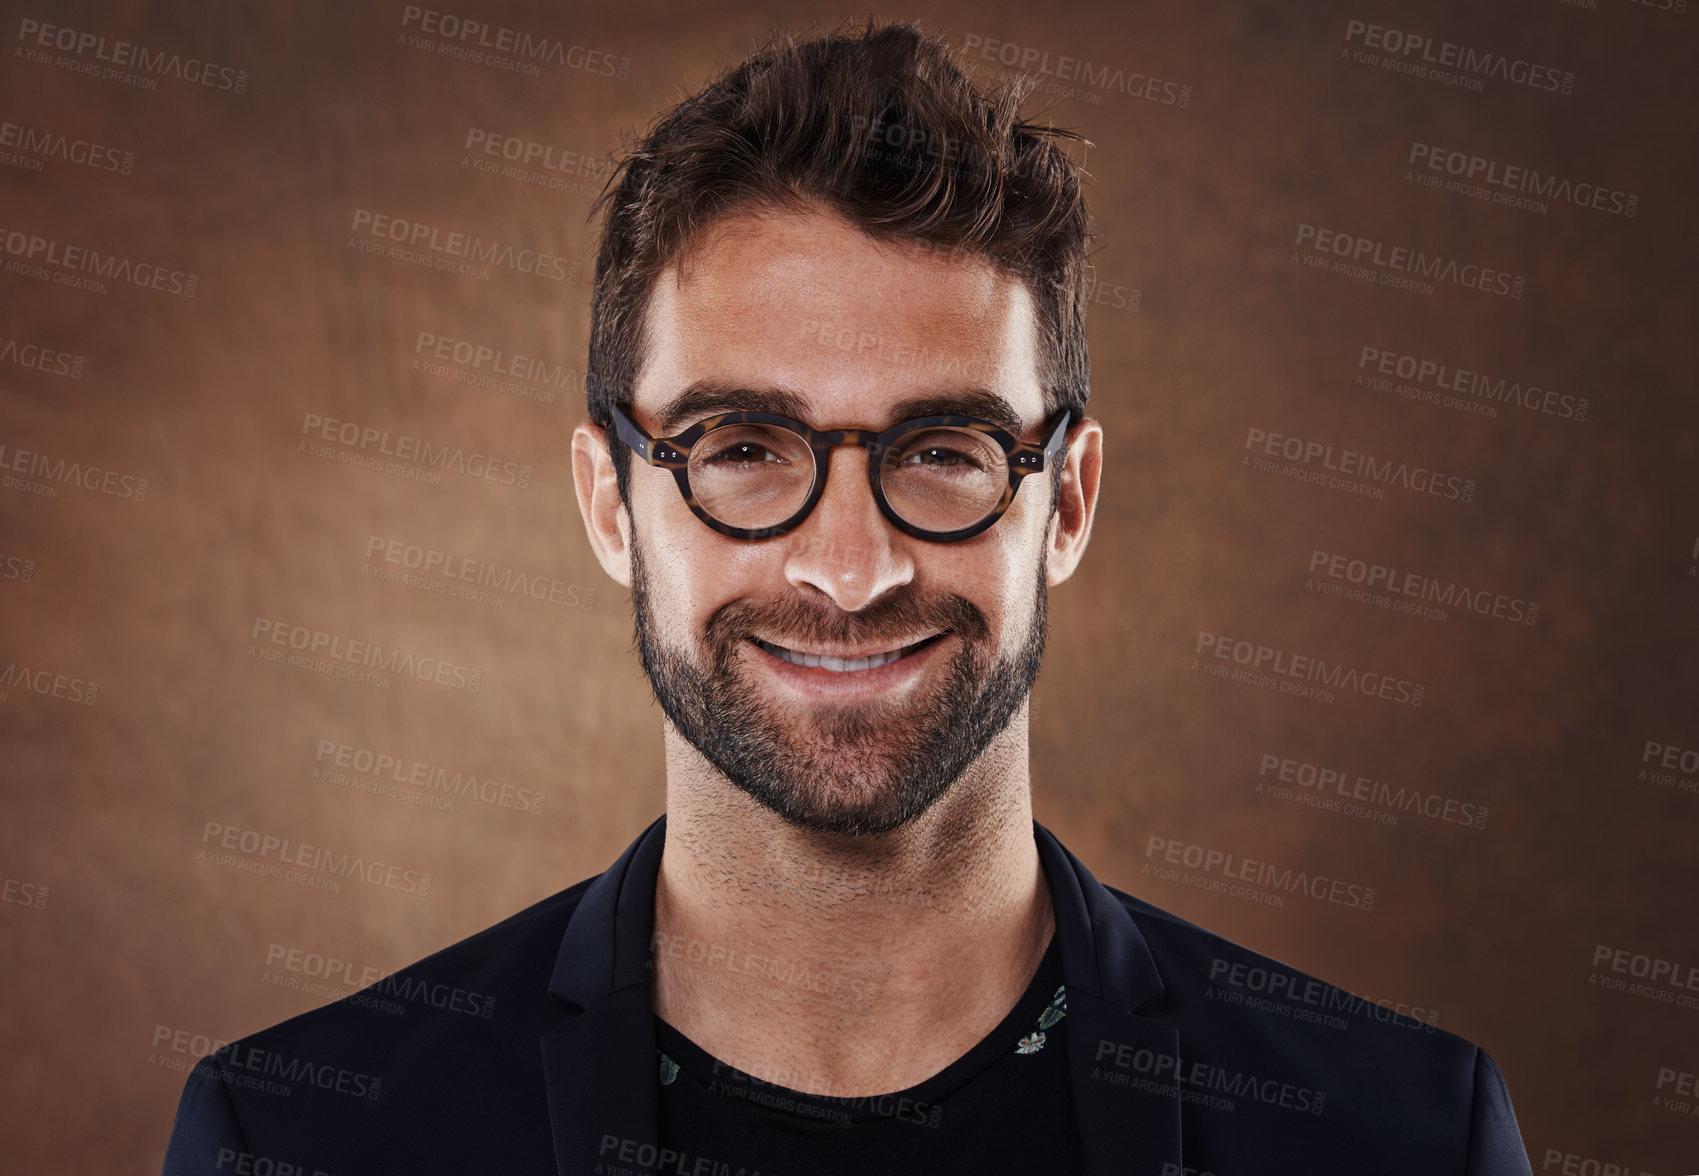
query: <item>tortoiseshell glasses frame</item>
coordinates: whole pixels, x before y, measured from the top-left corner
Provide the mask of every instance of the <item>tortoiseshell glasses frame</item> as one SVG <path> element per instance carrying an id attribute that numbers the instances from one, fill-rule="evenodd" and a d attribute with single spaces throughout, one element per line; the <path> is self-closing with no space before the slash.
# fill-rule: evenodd
<path id="1" fill-rule="evenodd" d="M 996 523 L 1008 509 L 1025 477 L 1046 469 L 1064 449 L 1071 410 L 1063 408 L 1044 424 L 1045 439 L 1037 444 L 1023 441 L 997 425 L 971 416 L 936 415 L 911 418 L 881 432 L 865 429 L 818 430 L 792 418 L 764 412 L 741 411 L 718 414 L 696 422 L 673 437 L 651 437 L 628 413 L 616 405 L 613 409 L 613 424 L 623 442 L 651 466 L 670 470 L 691 513 L 712 529 L 734 539 L 756 540 L 779 536 L 797 527 L 806 519 L 823 495 L 831 450 L 846 444 L 868 450 L 868 477 L 874 498 L 886 519 L 905 534 L 935 542 L 955 542 L 977 535 Z M 760 528 L 737 528 L 714 517 L 699 502 L 688 481 L 691 449 L 716 428 L 746 424 L 763 424 L 787 428 L 802 438 L 814 456 L 813 479 L 807 496 L 798 510 L 778 524 Z M 910 432 L 937 427 L 961 428 L 980 433 L 997 443 L 1006 457 L 1008 481 L 997 503 L 986 516 L 969 525 L 951 531 L 930 531 L 913 525 L 899 515 L 887 499 L 881 482 L 882 456 Z"/>

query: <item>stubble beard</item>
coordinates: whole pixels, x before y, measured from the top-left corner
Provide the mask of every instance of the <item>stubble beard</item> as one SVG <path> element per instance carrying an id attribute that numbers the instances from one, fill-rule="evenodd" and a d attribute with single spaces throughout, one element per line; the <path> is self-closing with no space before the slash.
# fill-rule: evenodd
<path id="1" fill-rule="evenodd" d="M 793 596 L 778 605 L 733 600 L 716 611 L 705 626 L 706 663 L 658 637 L 640 539 L 633 533 L 632 564 L 636 642 L 656 699 L 673 727 L 735 786 L 797 829 L 866 838 L 897 831 L 929 810 L 1006 727 L 1028 695 L 1039 671 L 1047 635 L 1046 557 L 1041 548 L 1032 614 L 1023 641 L 1011 656 L 987 648 L 990 630 L 979 608 L 958 595 L 925 602 L 901 588 L 855 614 Z M 743 658 L 768 656 L 747 643 L 755 635 L 788 647 L 890 645 L 946 629 L 958 647 L 935 685 L 902 704 L 880 700 L 868 703 L 769 706 L 770 689 L 750 680 L 756 672 Z"/>

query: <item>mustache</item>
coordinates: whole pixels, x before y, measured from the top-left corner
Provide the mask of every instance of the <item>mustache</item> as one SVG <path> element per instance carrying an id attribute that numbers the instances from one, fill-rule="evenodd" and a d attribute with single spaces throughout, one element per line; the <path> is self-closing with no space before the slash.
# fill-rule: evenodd
<path id="1" fill-rule="evenodd" d="M 895 644 L 950 630 L 970 641 L 986 637 L 990 630 L 982 612 L 966 598 L 950 594 L 928 599 L 910 589 L 886 595 L 856 613 L 793 596 L 777 602 L 731 601 L 714 612 L 704 629 L 710 647 L 728 651 L 756 634 L 782 644 L 788 639 L 803 645 L 862 645 Z"/>

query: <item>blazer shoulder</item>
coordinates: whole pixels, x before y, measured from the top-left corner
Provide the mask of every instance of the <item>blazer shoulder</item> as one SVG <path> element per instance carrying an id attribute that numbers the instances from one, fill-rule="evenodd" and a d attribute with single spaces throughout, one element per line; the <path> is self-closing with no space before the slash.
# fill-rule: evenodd
<path id="1" fill-rule="evenodd" d="M 1212 1088 L 1251 1092 L 1258 1098 L 1278 1090 L 1282 1103 L 1308 1107 L 1328 1146 L 1344 1154 L 1414 1156 L 1415 1170 L 1468 1172 L 1477 1176 L 1529 1176 L 1529 1166 L 1503 1076 L 1487 1050 L 1439 1026 L 1440 1014 L 1409 994 L 1355 992 L 1323 980 L 1112 887 L 1106 887 L 1132 918 L 1145 940 L 1164 990 L 1136 1011 L 1177 1027 L 1183 1074 L 1204 1076 Z"/>
<path id="2" fill-rule="evenodd" d="M 291 1170 L 343 1172 L 536 1169 L 531 1153 L 547 1154 L 547 1110 L 540 1078 L 539 1036 L 558 1014 L 558 1000 L 547 991 L 563 935 L 593 878 L 578 883 L 341 998 L 221 1046 L 196 1065 L 186 1080 L 165 1169 L 171 1175 L 225 1170 L 232 1158 L 253 1168 L 265 1156 L 281 1172 L 297 1159 L 308 1159 Z M 488 1138 L 465 1135 L 465 1121 L 487 1125 Z"/>
<path id="3" fill-rule="evenodd" d="M 576 883 L 452 944 L 374 980 L 358 990 L 251 1034 L 235 1043 L 262 1043 L 274 1047 L 285 1042 L 340 1042 L 343 1049 L 355 1042 L 397 1034 L 416 1034 L 426 1025 L 444 1029 L 493 1019 L 499 1007 L 503 1020 L 526 1019 L 527 1010 L 542 1011 L 550 999 L 547 988 L 568 922 L 597 875 Z"/>
<path id="4" fill-rule="evenodd" d="M 1418 997 L 1400 993 L 1351 991 L 1207 929 L 1114 887 L 1106 887 L 1132 918 L 1144 938 L 1165 989 L 1159 1001 L 1169 1013 L 1184 1022 L 1230 1028 L 1242 1041 L 1290 1046 L 1283 1052 L 1320 1059 L 1334 1058 L 1409 1064 L 1424 1058 L 1450 1072 L 1473 1076 L 1477 1046 L 1439 1026 L 1440 1014 Z"/>

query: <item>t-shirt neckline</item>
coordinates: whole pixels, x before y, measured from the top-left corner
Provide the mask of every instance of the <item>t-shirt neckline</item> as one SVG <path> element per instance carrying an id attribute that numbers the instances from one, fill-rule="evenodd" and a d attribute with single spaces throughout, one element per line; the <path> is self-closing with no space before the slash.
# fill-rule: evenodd
<path id="1" fill-rule="evenodd" d="M 1040 1052 L 1046 1045 L 1046 1031 L 1065 1014 L 1066 1005 L 1058 938 L 1054 933 L 1024 993 L 996 1028 L 945 1068 L 912 1087 L 884 1094 L 853 1096 L 832 1096 L 807 1093 L 750 1076 L 719 1060 L 657 1014 L 654 1018 L 661 1084 L 669 1086 L 681 1070 L 707 1090 L 717 1083 L 748 1081 L 773 1097 L 761 1100 L 777 1114 L 787 1113 L 771 1106 L 775 1102 L 807 1103 L 832 1110 L 835 1118 L 857 1120 L 888 1118 L 892 1100 L 936 1106 L 979 1076 L 998 1059 L 1009 1054 L 1031 1055 Z M 789 1116 L 819 1122 L 818 1116 Z"/>

